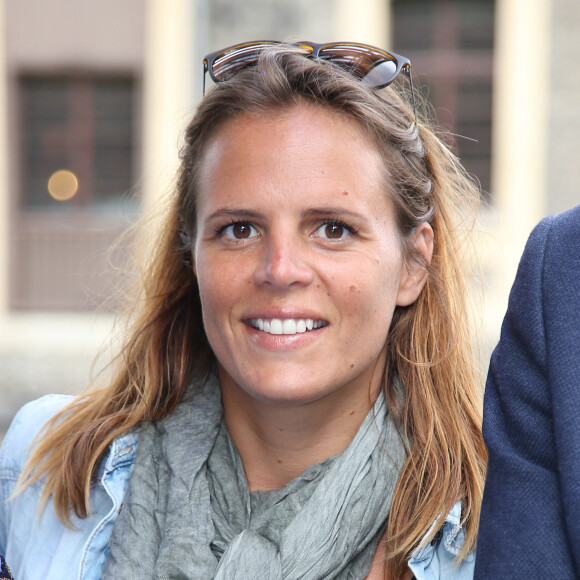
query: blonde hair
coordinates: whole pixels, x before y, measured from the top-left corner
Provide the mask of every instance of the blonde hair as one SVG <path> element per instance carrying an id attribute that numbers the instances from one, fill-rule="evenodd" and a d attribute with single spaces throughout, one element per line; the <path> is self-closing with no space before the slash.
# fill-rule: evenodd
<path id="1" fill-rule="evenodd" d="M 409 107 L 392 88 L 373 90 L 332 65 L 307 59 L 297 48 L 282 46 L 263 51 L 257 70 L 245 70 L 227 82 L 216 85 L 203 100 L 187 129 L 176 190 L 149 258 L 142 269 L 139 294 L 133 305 L 131 328 L 117 358 L 115 375 L 108 386 L 89 389 L 48 422 L 38 438 L 20 482 L 25 486 L 43 478 L 43 503 L 52 494 L 56 511 L 64 524 L 70 524 L 71 513 L 82 518 L 88 516 L 91 479 L 101 457 L 116 436 L 172 413 L 190 386 L 201 386 L 216 363 L 203 330 L 199 293 L 191 265 L 191 240 L 195 239 L 197 180 L 205 146 L 222 123 L 240 116 L 282 110 L 304 103 L 331 109 L 352 119 L 377 148 L 384 161 L 387 191 L 393 197 L 407 261 L 418 260 L 409 241 L 417 224 L 429 222 L 435 234 L 434 252 L 426 284 L 414 305 L 396 309 L 388 338 L 384 383 L 389 403 L 410 443 L 408 458 L 398 481 L 389 516 L 387 535 L 387 563 L 394 578 L 402 575 L 411 554 L 434 522 L 460 499 L 467 536 L 463 556 L 475 547 L 487 456 L 481 433 L 480 387 L 476 378 L 466 298 L 466 283 L 459 246 L 464 221 L 475 205 L 479 194 L 457 160 L 426 124 L 417 125 Z M 403 399 L 395 393 L 394 378 L 398 373 L 406 390 Z"/>

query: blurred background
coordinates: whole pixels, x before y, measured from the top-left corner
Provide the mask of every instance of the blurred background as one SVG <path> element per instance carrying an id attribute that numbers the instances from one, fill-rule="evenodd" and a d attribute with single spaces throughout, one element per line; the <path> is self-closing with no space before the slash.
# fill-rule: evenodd
<path id="1" fill-rule="evenodd" d="M 415 77 L 435 107 L 439 123 L 458 137 L 455 146 L 463 162 L 482 184 L 484 201 L 478 238 L 485 291 L 481 314 L 483 334 L 482 359 L 486 359 L 497 338 L 515 270 L 527 236 L 541 217 L 580 204 L 580 2 L 573 0 L 216 0 L 0 0 L 0 434 L 21 404 L 46 392 L 76 393 L 89 383 L 93 358 L 110 333 L 116 294 L 124 276 L 105 250 L 143 210 L 171 187 L 182 130 L 201 96 L 203 55 L 243 40 L 264 39 L 329 41 L 352 40 L 389 48 L 411 58 Z"/>

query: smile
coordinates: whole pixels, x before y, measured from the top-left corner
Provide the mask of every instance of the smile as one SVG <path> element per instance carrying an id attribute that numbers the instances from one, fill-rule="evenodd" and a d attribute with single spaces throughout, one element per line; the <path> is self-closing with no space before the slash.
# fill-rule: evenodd
<path id="1" fill-rule="evenodd" d="M 275 335 L 291 335 L 306 332 L 327 326 L 327 322 L 321 320 L 305 319 L 263 319 L 259 318 L 257 319 L 251 319 L 249 322 L 252 327 L 258 330 Z"/>

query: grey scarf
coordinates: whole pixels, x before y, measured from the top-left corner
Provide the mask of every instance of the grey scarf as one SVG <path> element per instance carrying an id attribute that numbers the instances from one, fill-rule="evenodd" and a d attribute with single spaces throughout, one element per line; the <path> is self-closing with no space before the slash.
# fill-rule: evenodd
<path id="1" fill-rule="evenodd" d="M 249 493 L 241 461 L 223 420 L 218 380 L 211 377 L 203 390 L 190 401 L 182 403 L 170 417 L 151 425 L 140 434 L 138 455 L 124 503 L 110 539 L 111 553 L 104 570 L 105 578 L 186 578 L 203 580 L 362 579 L 367 575 L 379 540 L 385 528 L 393 491 L 405 458 L 404 446 L 389 413 L 382 393 L 364 421 L 352 442 L 340 455 L 311 466 L 280 490 Z"/>

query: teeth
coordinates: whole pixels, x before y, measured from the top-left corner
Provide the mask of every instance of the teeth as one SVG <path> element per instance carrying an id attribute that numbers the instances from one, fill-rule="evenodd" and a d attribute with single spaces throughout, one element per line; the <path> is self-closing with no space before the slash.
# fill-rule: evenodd
<path id="1" fill-rule="evenodd" d="M 308 331 L 315 329 L 321 328 L 327 325 L 326 321 L 309 319 L 275 319 L 252 319 L 250 322 L 251 326 L 261 331 L 275 335 L 291 335 Z"/>
<path id="2" fill-rule="evenodd" d="M 276 335 L 284 334 L 283 333 L 283 324 L 281 320 L 279 319 L 272 319 L 270 323 L 270 333 Z"/>

